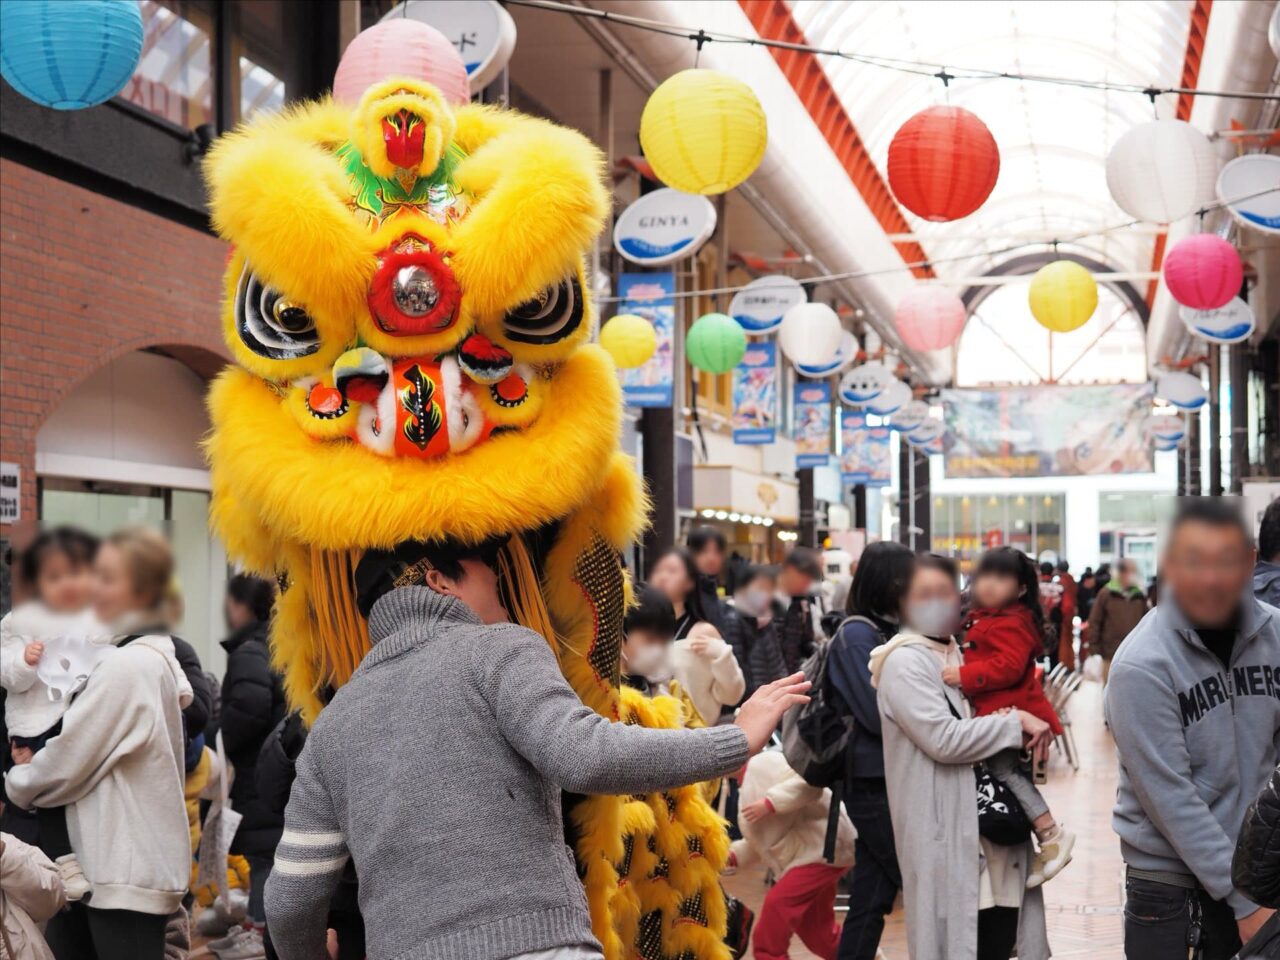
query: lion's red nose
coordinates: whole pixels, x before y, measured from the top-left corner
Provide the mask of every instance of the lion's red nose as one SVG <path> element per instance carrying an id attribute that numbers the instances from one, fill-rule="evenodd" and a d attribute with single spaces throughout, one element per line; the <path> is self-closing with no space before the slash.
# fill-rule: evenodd
<path id="1" fill-rule="evenodd" d="M 460 296 L 458 283 L 447 262 L 424 241 L 416 237 L 406 237 L 379 256 L 379 266 L 370 285 L 369 305 L 375 321 L 384 332 L 400 336 L 408 336 L 439 332 L 449 328 L 456 320 Z"/>

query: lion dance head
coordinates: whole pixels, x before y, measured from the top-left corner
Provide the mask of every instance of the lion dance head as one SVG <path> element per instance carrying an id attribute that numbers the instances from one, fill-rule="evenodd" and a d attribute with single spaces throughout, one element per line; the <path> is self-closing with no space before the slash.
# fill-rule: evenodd
<path id="1" fill-rule="evenodd" d="M 352 573 L 363 552 L 411 539 L 507 540 L 499 556 L 504 597 L 513 617 L 548 638 L 569 681 L 588 706 L 617 720 L 664 727 L 680 722 L 675 703 L 619 691 L 619 646 L 627 586 L 618 556 L 643 523 L 645 501 L 632 462 L 618 451 L 622 401 L 613 364 L 591 338 L 596 319 L 583 262 L 610 209 L 599 151 L 578 133 L 504 109 L 447 102 L 438 87 L 412 76 L 392 76 L 367 88 L 354 106 L 327 99 L 256 120 L 219 140 L 206 161 L 214 226 L 232 246 L 226 267 L 222 327 L 235 363 L 215 381 L 209 400 L 213 429 L 207 444 L 213 484 L 212 522 L 233 558 L 284 585 L 272 627 L 273 656 L 293 705 L 311 721 L 368 650 L 365 626 L 355 605 Z M 589 797 L 573 804 L 569 820 L 596 932 L 610 958 L 724 958 L 725 905 L 716 879 L 728 849 L 724 831 L 696 786 L 648 797 Z"/>

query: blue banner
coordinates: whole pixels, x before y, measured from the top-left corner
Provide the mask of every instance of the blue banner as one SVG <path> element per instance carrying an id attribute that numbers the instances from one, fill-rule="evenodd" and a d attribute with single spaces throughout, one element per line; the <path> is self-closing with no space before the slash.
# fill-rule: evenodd
<path id="1" fill-rule="evenodd" d="M 624 273 L 619 276 L 618 294 L 622 298 L 616 313 L 636 314 L 649 320 L 656 333 L 657 345 L 654 355 L 641 367 L 619 371 L 626 404 L 638 407 L 671 407 L 673 402 L 673 361 L 675 318 L 675 304 L 672 295 L 675 289 L 674 274 L 668 273 Z"/>
<path id="2" fill-rule="evenodd" d="M 793 409 L 793 434 L 796 445 L 796 469 L 802 469 L 826 465 L 830 459 L 831 423 L 831 387 L 829 381 L 813 381 L 799 380 L 795 386 Z"/>
<path id="3" fill-rule="evenodd" d="M 841 418 L 842 451 L 840 461 L 842 482 L 846 485 L 887 486 L 891 482 L 890 430 L 886 427 L 868 427 L 866 414 L 842 409 Z"/>
<path id="4" fill-rule="evenodd" d="M 736 444 L 770 444 L 776 440 L 778 399 L 777 380 L 777 349 L 775 340 L 750 341 L 742 362 L 733 370 L 733 413 L 732 417 L 733 439 Z"/>

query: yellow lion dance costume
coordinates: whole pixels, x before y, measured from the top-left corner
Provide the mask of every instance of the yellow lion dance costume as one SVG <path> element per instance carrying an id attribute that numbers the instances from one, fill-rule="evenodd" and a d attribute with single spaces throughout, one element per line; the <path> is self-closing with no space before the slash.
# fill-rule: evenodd
<path id="1" fill-rule="evenodd" d="M 582 262 L 610 210 L 599 152 L 579 133 L 503 109 L 446 103 L 436 86 L 395 76 L 368 88 L 355 110 L 328 99 L 255 121 L 216 143 L 207 163 L 215 228 L 233 247 L 225 273 L 224 334 L 237 363 L 218 378 L 210 394 L 213 524 L 233 557 L 284 584 L 271 640 L 291 701 L 310 723 L 332 691 L 347 680 L 367 650 L 367 632 L 354 603 L 352 573 L 365 548 L 389 548 L 407 539 L 511 537 L 501 556 L 503 591 L 513 617 L 548 637 L 581 700 L 606 717 L 651 726 L 675 726 L 681 717 L 674 702 L 619 689 L 619 650 L 627 584 L 618 553 L 642 526 L 646 503 L 631 460 L 617 451 L 622 400 L 612 361 L 589 340 L 596 319 Z M 565 806 L 595 929 L 608 960 L 727 960 L 725 903 L 717 879 L 728 850 L 723 824 L 693 786 L 649 797 L 586 797 Z"/>

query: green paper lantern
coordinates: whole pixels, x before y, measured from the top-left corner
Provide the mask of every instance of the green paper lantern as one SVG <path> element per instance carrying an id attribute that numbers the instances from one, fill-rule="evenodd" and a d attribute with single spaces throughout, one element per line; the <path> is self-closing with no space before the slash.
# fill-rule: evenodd
<path id="1" fill-rule="evenodd" d="M 685 347 L 688 360 L 698 370 L 713 374 L 721 374 L 730 371 L 742 361 L 747 347 L 747 336 L 742 327 L 731 317 L 722 313 L 710 313 L 699 318 L 688 331 Z"/>

